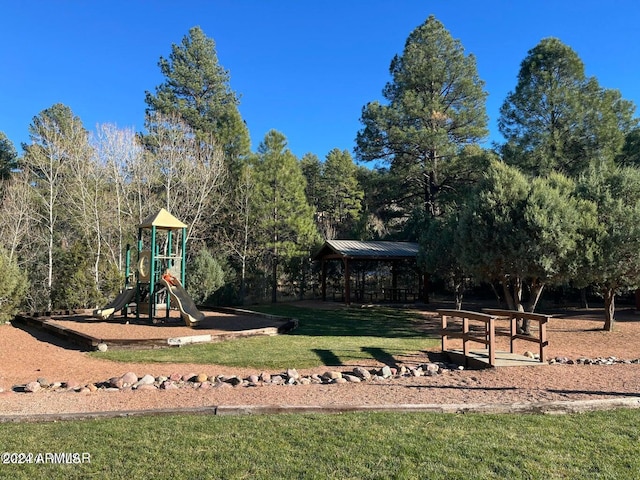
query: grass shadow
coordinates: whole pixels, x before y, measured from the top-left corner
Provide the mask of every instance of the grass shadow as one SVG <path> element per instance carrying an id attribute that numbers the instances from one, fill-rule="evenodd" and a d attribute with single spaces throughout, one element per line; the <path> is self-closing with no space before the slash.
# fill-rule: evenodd
<path id="1" fill-rule="evenodd" d="M 381 307 L 362 309 L 363 308 L 319 309 L 280 304 L 282 305 L 267 305 L 252 307 L 252 310 L 299 319 L 299 327 L 290 334 L 294 335 L 317 336 L 355 336 L 393 338 L 434 338 L 439 330 L 436 324 L 439 320 L 425 317 L 420 311 Z"/>
<path id="2" fill-rule="evenodd" d="M 361 351 L 370 355 L 377 361 L 385 365 L 388 365 L 392 367 L 397 367 L 397 362 L 393 355 L 390 354 L 383 349 L 375 347 L 361 347 Z"/>
<path id="3" fill-rule="evenodd" d="M 323 349 L 311 349 L 318 357 L 322 361 L 325 366 L 342 366 L 343 364 L 339 357 L 334 354 L 331 350 Z"/>

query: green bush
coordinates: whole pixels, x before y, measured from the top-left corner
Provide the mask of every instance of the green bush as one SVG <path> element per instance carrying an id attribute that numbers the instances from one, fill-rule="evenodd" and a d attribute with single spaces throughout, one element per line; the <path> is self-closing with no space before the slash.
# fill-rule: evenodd
<path id="1" fill-rule="evenodd" d="M 17 312 L 20 305 L 24 299 L 27 290 L 28 284 L 25 274 L 19 268 L 16 262 L 10 259 L 6 251 L 0 248 L 0 270 L 3 276 L 2 289 L 0 289 L 0 324 L 7 322 L 13 318 Z"/>
<path id="2" fill-rule="evenodd" d="M 198 252 L 193 260 L 187 264 L 186 279 L 187 291 L 196 303 L 202 304 L 217 290 L 224 285 L 224 271 L 220 264 L 207 249 L 203 249 Z"/>
<path id="3" fill-rule="evenodd" d="M 86 248 L 81 242 L 74 242 L 69 249 L 57 249 L 54 260 L 54 275 L 51 296 L 52 304 L 54 309 L 65 309 L 94 307 L 103 302 L 103 298 L 98 289 L 91 270 L 92 266 L 87 255 Z"/>

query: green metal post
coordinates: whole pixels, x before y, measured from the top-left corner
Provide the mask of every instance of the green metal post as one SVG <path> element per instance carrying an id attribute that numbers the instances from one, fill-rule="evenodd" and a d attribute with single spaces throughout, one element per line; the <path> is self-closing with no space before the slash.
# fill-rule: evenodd
<path id="1" fill-rule="evenodd" d="M 186 288 L 186 282 L 185 284 L 186 274 L 186 228 L 182 228 L 182 241 L 181 264 L 181 281 L 182 285 Z"/>
<path id="2" fill-rule="evenodd" d="M 125 266 L 125 288 L 129 288 L 130 278 L 130 263 L 131 257 L 130 253 L 131 248 L 130 244 L 126 244 Z"/>
<path id="3" fill-rule="evenodd" d="M 155 289 L 155 281 L 156 259 L 157 254 L 156 237 L 156 228 L 154 224 L 151 229 L 151 245 L 150 252 L 151 250 L 150 268 L 150 272 L 149 297 L 150 295 L 149 316 L 150 320 L 153 320 L 155 317 L 155 303 L 156 305 L 155 296 L 156 298 Z"/>
<path id="4" fill-rule="evenodd" d="M 167 261 L 167 267 L 169 270 L 173 266 L 172 253 L 172 240 L 173 242 L 172 234 L 172 230 L 168 230 L 167 235 L 167 257 L 169 257 Z M 166 297 L 166 317 L 168 320 L 170 313 L 170 301 L 171 301 L 169 292 L 167 292 Z"/>
<path id="5" fill-rule="evenodd" d="M 141 283 L 138 274 L 136 280 L 136 320 L 138 321 L 140 317 L 141 293 Z M 138 266 L 140 261 L 140 253 L 142 249 L 143 245 L 142 238 L 142 229 L 139 227 L 137 247 L 138 253 Z"/>
<path id="6" fill-rule="evenodd" d="M 130 253 L 131 248 L 130 244 L 126 245 L 125 268 L 125 290 L 129 288 L 130 280 L 130 263 L 131 257 Z M 124 312 L 124 318 L 126 319 L 128 315 L 128 305 L 125 305 Z"/>

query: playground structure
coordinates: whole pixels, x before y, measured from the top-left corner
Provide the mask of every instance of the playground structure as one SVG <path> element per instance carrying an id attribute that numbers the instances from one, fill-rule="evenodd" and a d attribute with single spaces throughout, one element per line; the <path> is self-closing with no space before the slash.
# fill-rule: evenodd
<path id="1" fill-rule="evenodd" d="M 131 274 L 130 247 L 127 247 L 125 288 L 115 299 L 106 306 L 93 312 L 93 316 L 105 320 L 112 317 L 117 311 L 122 311 L 126 317 L 130 306 L 135 302 L 136 320 L 145 315 L 152 323 L 157 323 L 159 319 L 158 313 L 164 306 L 165 316 L 168 320 L 172 300 L 180 312 L 182 318 L 188 326 L 195 327 L 205 316 L 197 307 L 184 288 L 186 273 L 186 225 L 163 208 L 156 213 L 145 218 L 138 227 L 136 271 Z M 135 285 L 131 280 L 135 276 Z"/>

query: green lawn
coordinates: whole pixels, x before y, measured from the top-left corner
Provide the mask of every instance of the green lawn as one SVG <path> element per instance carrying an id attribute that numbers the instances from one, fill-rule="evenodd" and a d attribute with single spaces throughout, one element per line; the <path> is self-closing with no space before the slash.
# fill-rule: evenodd
<path id="1" fill-rule="evenodd" d="M 289 334 L 272 337 L 255 337 L 212 344 L 192 345 L 178 348 L 131 351 L 126 350 L 91 353 L 96 357 L 125 362 L 201 363 L 262 369 L 310 368 L 324 365 L 337 366 L 364 359 L 375 359 L 383 363 L 393 363 L 395 356 L 415 353 L 439 345 L 439 338 L 432 333 L 420 332 L 419 328 L 424 326 L 425 318 L 415 311 L 386 308 L 365 309 L 357 308 L 332 310 L 303 308 L 291 305 L 256 307 L 261 312 L 297 318 L 300 323 L 298 328 Z M 419 356 L 420 361 L 424 361 L 424 356 Z"/>
<path id="2" fill-rule="evenodd" d="M 218 478 L 223 479 L 494 479 L 640 479 L 640 410 L 619 410 L 566 416 L 416 414 L 368 413 L 329 415 L 282 415 L 233 417 L 193 416 L 145 417 L 38 424 L 1 424 L 0 431 L 3 452 L 88 452 L 92 462 L 78 465 L 0 465 L 0 479 L 79 479 L 94 478 L 127 479 L 135 478 L 174 479 Z"/>

